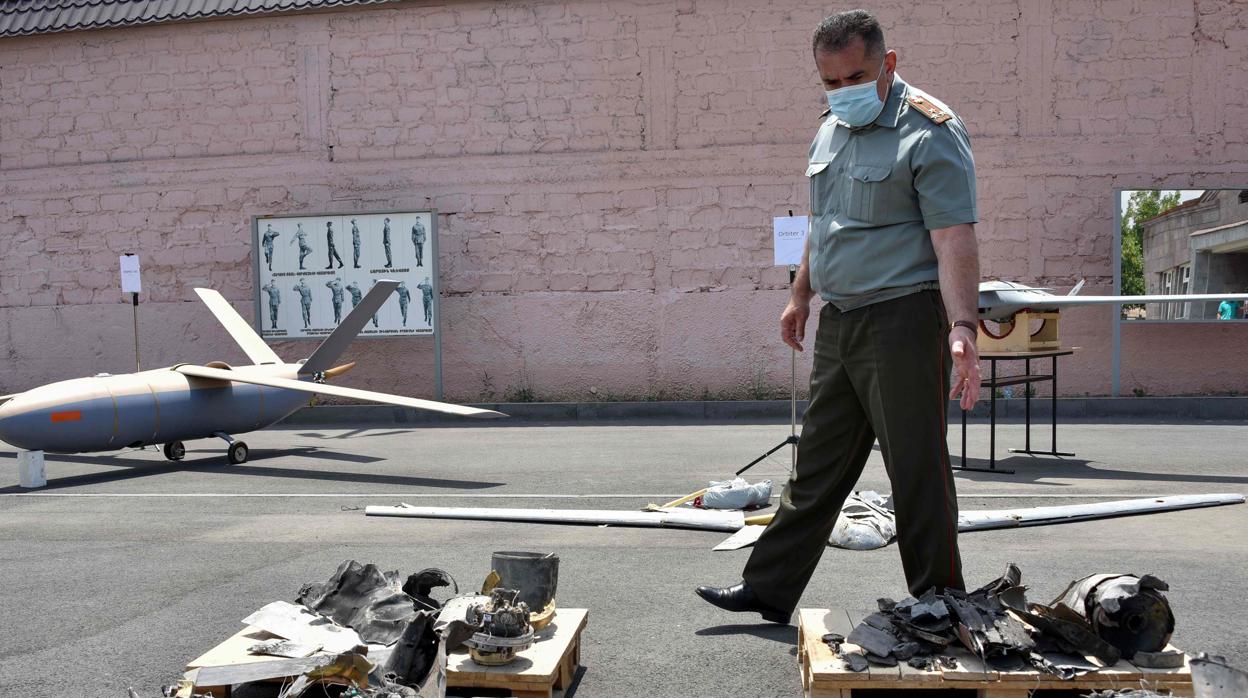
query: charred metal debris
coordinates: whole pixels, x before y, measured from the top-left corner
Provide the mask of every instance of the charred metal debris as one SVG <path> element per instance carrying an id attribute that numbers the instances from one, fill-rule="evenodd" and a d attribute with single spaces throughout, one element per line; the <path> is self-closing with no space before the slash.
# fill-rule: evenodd
<path id="1" fill-rule="evenodd" d="M 1018 566 L 1009 563 L 1003 576 L 972 592 L 930 589 L 919 598 L 878 599 L 878 611 L 867 616 L 845 638 L 833 632 L 822 637 L 853 671 L 865 671 L 869 665 L 894 666 L 903 661 L 918 669 L 954 668 L 956 661 L 947 651 L 957 642 L 993 669 L 1008 671 L 1032 668 L 1067 679 L 1110 665 L 1124 657 L 1143 666 L 1162 667 L 1182 665 L 1183 653 L 1165 650 L 1174 628 L 1174 618 L 1164 594 L 1166 583 L 1150 575 L 1097 574 L 1075 581 L 1049 605 L 1028 602 Z"/>
<path id="2" fill-rule="evenodd" d="M 408 576 L 351 560 L 341 563 L 327 581 L 302 585 L 294 602 L 272 601 L 242 620 L 258 640 L 246 646 L 245 655 L 213 657 L 218 661 L 190 669 L 179 683 L 165 688 L 166 697 L 202 698 L 196 688 L 228 686 L 282 679 L 280 698 L 297 698 L 315 686 L 338 686 L 336 694 L 349 698 L 433 698 L 446 695 L 447 653 L 467 644 L 476 663 L 495 666 L 508 663 L 535 641 L 534 633 L 554 620 L 559 558 L 554 553 L 494 552 L 491 571 L 479 593 L 460 594 L 458 583 L 446 572 L 432 567 Z M 434 590 L 448 587 L 445 602 L 433 598 Z"/>
<path id="3" fill-rule="evenodd" d="M 458 592 L 458 586 L 448 573 L 437 569 L 426 569 L 404 578 L 396 571 L 383 572 L 375 565 L 348 560 L 342 563 L 327 582 L 306 584 L 300 590 L 296 600 L 310 610 L 341 626 L 354 630 L 364 645 L 339 655 L 327 664 L 301 676 L 282 693 L 282 698 L 298 697 L 311 685 L 324 682 L 343 683 L 351 687 L 353 695 L 375 698 L 413 698 L 445 694 L 445 644 L 433 627 L 442 604 L 429 596 L 434 588 L 452 586 Z M 367 658 L 369 645 L 391 647 L 391 652 L 374 663 Z"/>

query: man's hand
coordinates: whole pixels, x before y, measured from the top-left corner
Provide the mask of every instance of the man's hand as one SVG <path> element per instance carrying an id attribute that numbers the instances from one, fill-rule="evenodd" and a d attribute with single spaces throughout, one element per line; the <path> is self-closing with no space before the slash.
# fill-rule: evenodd
<path id="1" fill-rule="evenodd" d="M 978 353 L 976 343 L 976 333 L 968 328 L 957 325 L 949 334 L 950 347 L 954 365 L 954 382 L 949 396 L 951 400 L 960 397 L 960 405 L 963 410 L 971 410 L 978 399 L 981 382 Z"/>
<path id="2" fill-rule="evenodd" d="M 798 351 L 804 351 L 801 343 L 804 339 L 805 328 L 810 312 L 810 297 L 801 300 L 795 293 L 790 299 L 780 318 L 781 332 L 781 337 L 784 343 Z"/>

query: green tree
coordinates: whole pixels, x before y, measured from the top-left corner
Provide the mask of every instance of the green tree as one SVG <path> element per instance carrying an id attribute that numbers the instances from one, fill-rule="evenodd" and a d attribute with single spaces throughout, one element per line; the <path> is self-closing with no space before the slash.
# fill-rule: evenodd
<path id="1" fill-rule="evenodd" d="M 1144 295 L 1146 291 L 1143 267 L 1142 235 L 1143 229 L 1142 223 L 1178 205 L 1179 201 L 1179 194 L 1176 190 L 1167 193 L 1157 190 L 1140 190 L 1131 192 L 1126 209 L 1121 218 L 1121 290 L 1123 295 Z"/>

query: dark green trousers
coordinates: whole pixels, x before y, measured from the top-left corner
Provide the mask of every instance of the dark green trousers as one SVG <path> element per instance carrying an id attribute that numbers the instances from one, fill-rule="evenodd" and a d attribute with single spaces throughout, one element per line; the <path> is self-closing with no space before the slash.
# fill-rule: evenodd
<path id="1" fill-rule="evenodd" d="M 795 467 L 781 497 L 777 513 L 754 547 L 742 576 L 763 601 L 781 610 L 794 610 L 828 542 L 842 504 L 857 483 L 874 442 L 878 439 L 893 492 L 900 553 L 909 591 L 917 597 L 930 586 L 964 588 L 957 538 L 957 502 L 946 442 L 946 421 L 951 363 L 946 315 L 939 291 L 924 291 L 845 312 L 828 303 L 821 310 L 815 342 L 810 404 L 805 414 Z M 837 583 L 854 584 L 852 553 L 839 557 L 847 566 Z M 835 605 L 835 589 L 826 589 L 817 605 Z"/>

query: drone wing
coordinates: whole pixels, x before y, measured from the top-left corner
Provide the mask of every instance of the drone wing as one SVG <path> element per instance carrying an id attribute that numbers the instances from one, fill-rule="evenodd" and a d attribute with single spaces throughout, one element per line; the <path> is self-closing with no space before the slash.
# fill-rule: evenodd
<path id="1" fill-rule="evenodd" d="M 1121 500 L 1084 504 L 1050 506 L 1005 510 L 990 510 L 964 511 L 959 514 L 959 532 L 966 532 L 1061 524 L 1218 506 L 1241 504 L 1246 500 L 1242 494 L 1179 495 L 1129 500 Z"/>
<path id="2" fill-rule="evenodd" d="M 257 376 L 238 371 L 184 364 L 171 369 L 185 375 L 209 379 L 245 383 L 316 394 L 330 395 L 365 401 L 369 401 L 469 417 L 503 417 L 507 415 L 495 411 L 358 389 L 268 376 Z"/>
<path id="3" fill-rule="evenodd" d="M 215 290 L 203 288 L 194 288 L 196 293 L 227 331 L 247 356 L 256 364 L 281 364 L 282 360 L 235 310 L 221 294 Z"/>
<path id="4" fill-rule="evenodd" d="M 364 513 L 369 516 L 379 516 L 539 523 L 657 528 L 676 528 L 728 532 L 735 532 L 747 525 L 741 511 L 722 511 L 675 508 L 661 508 L 655 511 L 615 510 L 578 510 L 448 507 L 419 507 L 403 504 L 399 506 L 368 506 Z"/>
<path id="5" fill-rule="evenodd" d="M 1046 296 L 1036 302 L 1037 306 L 1050 307 L 1101 304 L 1130 304 L 1172 302 L 1201 302 L 1231 300 L 1248 301 L 1248 294 L 1241 293 L 1237 294 L 1187 294 L 1120 296 Z"/>

